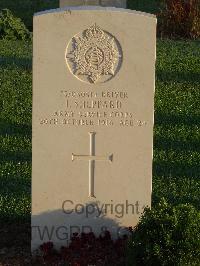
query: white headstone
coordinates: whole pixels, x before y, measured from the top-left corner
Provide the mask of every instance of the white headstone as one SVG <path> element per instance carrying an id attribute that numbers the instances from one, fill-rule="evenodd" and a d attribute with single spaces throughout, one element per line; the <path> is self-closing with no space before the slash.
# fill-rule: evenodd
<path id="1" fill-rule="evenodd" d="M 80 7 L 63 9 L 38 13 L 34 17 L 33 86 L 33 156 L 32 179 L 32 249 L 37 248 L 42 242 L 53 241 L 57 247 L 64 245 L 69 241 L 71 232 L 92 230 L 98 235 L 106 226 L 116 238 L 120 233 L 119 227 L 136 226 L 144 206 L 151 206 L 152 172 L 153 122 L 154 104 L 155 62 L 156 32 L 156 19 L 153 15 L 127 10 L 119 10 L 114 8 Z"/>
<path id="2" fill-rule="evenodd" d="M 104 6 L 115 7 L 122 8 L 126 8 L 126 4 L 127 0 L 60 0 L 60 7 L 71 6 L 78 6 L 87 5 Z"/>

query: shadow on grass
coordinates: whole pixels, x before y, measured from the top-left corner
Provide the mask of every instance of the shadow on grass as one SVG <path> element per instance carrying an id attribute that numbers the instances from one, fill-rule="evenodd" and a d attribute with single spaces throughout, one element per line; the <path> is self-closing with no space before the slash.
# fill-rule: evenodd
<path id="1" fill-rule="evenodd" d="M 0 191 L 0 196 L 2 199 L 0 203 L 0 249 L 2 248 L 15 246 L 20 247 L 24 245 L 30 245 L 30 205 L 27 198 L 30 198 L 31 192 L 31 184 L 30 180 L 27 180 L 20 178 L 20 173 L 19 175 L 14 177 L 10 176 L 5 176 L 0 178 L 1 182 Z"/>
<path id="2" fill-rule="evenodd" d="M 22 187 L 24 187 L 24 189 L 22 189 L 22 192 L 26 191 L 27 189 L 29 193 L 31 189 L 30 186 L 31 181 L 30 176 L 31 173 L 29 172 L 32 170 L 28 170 L 30 171 L 25 175 L 24 173 L 22 177 L 22 173 L 16 171 L 16 173 L 8 173 L 4 176 L 1 176 L 1 181 L 0 192 L 7 191 L 7 193 L 20 193 L 19 189 Z M 21 165 L 17 166 L 20 167 L 20 166 Z M 25 189 L 26 187 L 26 190 Z"/>
<path id="3" fill-rule="evenodd" d="M 184 176 L 196 178 L 199 177 L 200 169 L 200 165 L 193 161 L 190 162 L 186 160 L 181 161 L 177 162 L 177 161 L 174 162 L 169 159 L 166 161 L 157 161 L 153 163 L 153 175 L 170 177 L 169 176 L 175 177 L 180 177 Z M 154 140 L 154 149 L 158 149 L 160 151 L 167 151 L 165 152 L 171 151 L 178 154 L 180 152 L 185 152 L 186 155 L 188 151 L 188 156 L 193 152 L 199 152 L 200 148 L 200 140 L 196 139 L 190 140 L 190 139 L 182 141 L 177 136 L 177 140 L 175 139 L 171 139 L 163 135 L 157 136 L 155 133 Z M 168 128 L 172 131 L 174 126 L 185 126 L 195 130 L 198 130 L 194 128 L 199 124 L 200 116 L 196 115 L 190 115 L 166 114 L 158 111 L 155 115 L 155 129 L 157 125 Z"/>
<path id="4" fill-rule="evenodd" d="M 155 126 L 158 125 L 181 125 L 192 126 L 199 125 L 200 117 L 200 115 L 190 115 L 182 114 L 184 115 L 172 114 L 168 114 L 160 112 L 156 112 L 155 115 Z"/>
<path id="5" fill-rule="evenodd" d="M 22 136 L 26 137 L 30 139 L 32 134 L 32 127 L 28 125 L 13 124 L 6 121 L 2 121 L 1 119 L 0 124 L 0 135 L 3 136 L 8 136 L 6 135 L 13 136 Z M 0 150 L 0 161 L 2 162 L 6 162 L 10 161 L 15 162 L 29 162 L 29 164 L 32 160 L 32 153 L 27 151 L 26 152 L 22 151 L 15 151 L 11 152 L 9 151 L 5 151 L 5 152 Z"/>
<path id="6" fill-rule="evenodd" d="M 14 124 L 11 122 L 1 120 L 0 123 L 0 135 L 4 136 L 9 135 L 19 135 L 26 136 L 30 138 L 32 133 L 32 126 L 30 125 Z"/>
<path id="7" fill-rule="evenodd" d="M 31 71 L 32 69 L 32 60 L 28 58 L 9 57 L 0 57 L 0 67 L 3 68 L 9 68 L 16 67 L 20 68 L 24 70 L 28 70 Z"/>
<path id="8" fill-rule="evenodd" d="M 156 70 L 156 80 L 164 82 L 192 82 L 192 83 L 196 82 L 200 82 L 200 77 L 199 73 L 187 72 L 180 72 L 161 70 Z"/>
<path id="9" fill-rule="evenodd" d="M 200 142 L 194 141 L 189 140 L 189 141 L 172 140 L 163 136 L 155 136 L 154 139 L 154 148 L 161 150 L 170 151 L 168 150 L 178 151 L 176 152 L 184 151 L 193 152 L 198 151 L 196 152 L 200 151 Z"/>
<path id="10" fill-rule="evenodd" d="M 19 172 L 16 176 L 9 175 L 9 172 L 8 174 L 1 178 L 0 194 L 2 198 L 1 204 L 0 215 L 0 219 L 1 221 L 1 217 L 10 216 L 11 220 L 16 216 L 18 215 L 15 211 L 19 211 L 22 216 L 27 211 L 28 207 L 29 206 L 23 206 L 23 210 L 19 209 L 22 207 L 22 201 L 25 202 L 28 200 L 31 194 L 31 181 L 29 177 L 29 179 L 21 177 Z M 2 208 L 3 205 L 6 208 Z"/>
<path id="11" fill-rule="evenodd" d="M 153 183 L 152 204 L 154 206 L 159 203 L 161 198 L 164 197 L 169 203 L 173 205 L 180 204 L 192 204 L 196 209 L 200 209 L 199 184 L 200 186 L 199 179 L 195 179 L 187 177 L 182 176 L 179 178 L 175 178 L 171 176 L 166 177 L 164 176 L 155 176 L 154 174 L 153 179 Z"/>
<path id="12" fill-rule="evenodd" d="M 170 176 L 176 178 L 180 178 L 184 176 L 186 176 L 192 178 L 199 178 L 200 172 L 200 166 L 198 165 L 192 165 L 188 163 L 184 162 L 185 163 L 179 162 L 181 163 L 173 162 L 169 161 L 161 162 L 154 162 L 153 165 L 153 175 L 169 177 Z"/>
<path id="13" fill-rule="evenodd" d="M 3 136 L 8 136 L 6 135 L 12 136 L 16 136 L 18 135 L 23 136 L 29 138 L 31 138 L 31 126 L 25 125 L 12 124 L 10 123 L 1 121 L 0 124 L 0 135 Z M 12 152 L 6 151 L 5 152 L 0 150 L 0 158 L 1 162 L 13 161 L 14 162 L 31 162 L 32 158 L 32 156 L 31 152 L 16 151 Z"/>
<path id="14" fill-rule="evenodd" d="M 0 156 L 1 162 L 6 162 L 10 161 L 15 162 L 27 162 L 31 163 L 32 159 L 32 153 L 30 152 L 9 152 L 5 151 L 7 152 L 0 152 Z"/>
<path id="15" fill-rule="evenodd" d="M 0 215 L 0 249 L 3 248 L 8 248 L 17 247 L 17 248 L 30 250 L 31 238 L 31 221 L 30 216 L 31 215 L 22 217 L 23 216 L 15 216 L 11 214 L 10 216 L 6 216 L 2 217 Z"/>

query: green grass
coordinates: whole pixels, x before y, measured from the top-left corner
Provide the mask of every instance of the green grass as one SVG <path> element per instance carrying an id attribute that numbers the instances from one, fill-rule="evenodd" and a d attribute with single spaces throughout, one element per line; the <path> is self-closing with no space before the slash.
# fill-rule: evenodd
<path id="1" fill-rule="evenodd" d="M 171 204 L 186 203 L 192 203 L 196 208 L 200 207 L 200 138 L 200 91 L 199 87 L 200 83 L 200 57 L 199 42 L 191 41 L 171 41 L 158 41 L 157 50 L 156 85 L 155 106 L 155 116 L 154 147 L 153 198 L 155 205 L 161 197 L 165 197 Z"/>
<path id="2" fill-rule="evenodd" d="M 200 81 L 200 52 L 198 48 L 199 44 L 197 41 L 180 41 L 158 40 L 157 47 L 156 87 L 155 104 L 154 156 L 153 169 L 153 204 L 156 205 L 163 196 L 168 202 L 174 205 L 181 203 L 190 203 L 198 209 L 200 205 L 200 181 L 199 177 L 200 169 L 199 163 L 200 159 L 200 91 L 199 87 Z M 31 120 L 32 86 L 31 60 L 32 56 L 32 44 L 19 41 L 14 42 L 0 40 L 0 147 L 0 218 L 13 219 L 25 219 L 30 217 L 31 185 Z"/>
<path id="3" fill-rule="evenodd" d="M 0 148 L 0 218 L 12 219 L 24 219 L 29 218 L 30 211 L 31 189 L 31 116 L 32 92 L 31 53 L 31 44 L 18 41 L 14 42 L 1 40 L 0 43 Z"/>

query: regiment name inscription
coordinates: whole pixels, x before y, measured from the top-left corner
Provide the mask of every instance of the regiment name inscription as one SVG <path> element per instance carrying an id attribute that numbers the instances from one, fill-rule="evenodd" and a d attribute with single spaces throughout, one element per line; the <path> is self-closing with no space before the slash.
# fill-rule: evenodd
<path id="1" fill-rule="evenodd" d="M 128 92 L 115 91 L 99 92 L 81 92 L 67 91 L 61 90 L 60 92 L 63 99 L 63 104 L 64 108 L 52 111 L 49 117 L 45 117 L 40 118 L 40 125 L 57 125 L 80 126 L 119 126 L 121 127 L 128 126 L 132 127 L 137 126 L 144 126 L 148 123 L 136 117 L 134 113 L 126 109 L 126 103 L 129 99 Z M 90 110 L 93 109 L 94 111 Z"/>

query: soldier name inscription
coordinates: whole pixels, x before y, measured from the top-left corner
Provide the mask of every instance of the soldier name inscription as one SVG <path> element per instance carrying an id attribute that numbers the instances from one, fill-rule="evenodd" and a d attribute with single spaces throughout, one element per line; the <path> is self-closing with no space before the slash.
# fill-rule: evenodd
<path id="1" fill-rule="evenodd" d="M 126 102 L 129 98 L 128 96 L 128 92 L 119 92 L 115 91 L 103 92 L 79 92 L 61 91 L 61 95 L 63 96 L 63 100 L 65 109 L 61 110 L 62 109 L 54 110 L 48 117 L 44 118 L 45 117 L 40 118 L 40 125 L 57 125 L 80 126 L 87 126 L 91 125 L 96 126 L 132 126 L 130 127 L 139 126 L 145 126 L 147 123 L 147 121 L 143 121 L 136 117 L 133 113 L 126 110 Z M 89 111 L 92 109 L 98 110 L 100 111 Z M 80 111 L 80 109 L 84 109 L 84 111 Z"/>

